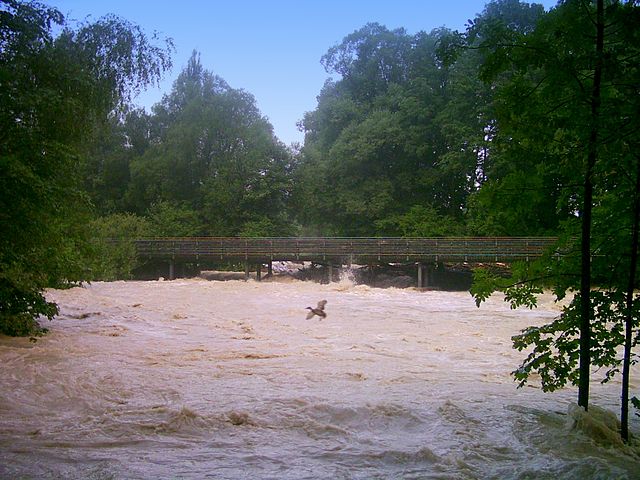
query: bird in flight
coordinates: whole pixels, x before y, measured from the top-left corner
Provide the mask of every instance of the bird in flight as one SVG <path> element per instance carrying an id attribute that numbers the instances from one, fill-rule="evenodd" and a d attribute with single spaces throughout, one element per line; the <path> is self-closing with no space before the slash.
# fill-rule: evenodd
<path id="1" fill-rule="evenodd" d="M 316 308 L 308 307 L 305 308 L 311 311 L 308 312 L 306 319 L 310 319 L 316 315 L 322 318 L 326 318 L 326 313 L 324 312 L 324 308 L 327 302 L 327 300 L 322 300 L 318 303 Z"/>

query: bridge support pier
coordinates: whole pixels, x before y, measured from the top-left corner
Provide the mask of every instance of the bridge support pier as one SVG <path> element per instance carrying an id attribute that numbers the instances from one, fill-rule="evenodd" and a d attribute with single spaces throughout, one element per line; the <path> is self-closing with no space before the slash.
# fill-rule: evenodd
<path id="1" fill-rule="evenodd" d="M 330 283 L 332 282 L 333 274 L 333 266 L 330 262 L 328 265 L 328 282 L 326 283 Z"/>
<path id="2" fill-rule="evenodd" d="M 245 281 L 249 281 L 248 280 L 250 276 L 249 264 L 248 260 L 245 260 L 244 264 L 245 272 Z"/>

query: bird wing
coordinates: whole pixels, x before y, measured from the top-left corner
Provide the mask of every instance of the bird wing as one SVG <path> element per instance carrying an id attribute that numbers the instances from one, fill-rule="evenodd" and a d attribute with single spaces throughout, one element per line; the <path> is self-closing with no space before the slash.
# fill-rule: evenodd
<path id="1" fill-rule="evenodd" d="M 315 315 L 314 312 L 310 310 L 306 317 L 306 319 L 310 319 Z"/>
<path id="2" fill-rule="evenodd" d="M 327 300 L 321 300 L 317 305 L 317 309 L 322 310 L 324 310 L 324 308 L 327 302 Z"/>

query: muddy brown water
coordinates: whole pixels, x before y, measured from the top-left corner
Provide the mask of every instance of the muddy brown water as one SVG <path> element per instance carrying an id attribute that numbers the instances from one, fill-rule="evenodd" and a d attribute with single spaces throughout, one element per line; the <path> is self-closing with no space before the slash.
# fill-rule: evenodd
<path id="1" fill-rule="evenodd" d="M 0 338 L 0 478 L 111 479 L 163 478 L 266 479 L 579 479 L 640 478 L 640 449 L 618 445 L 597 417 L 579 421 L 569 410 L 577 395 L 574 388 L 544 394 L 536 383 L 517 390 L 510 374 L 525 356 L 511 348 L 510 337 L 526 326 L 550 321 L 561 311 L 550 296 L 542 296 L 538 310 L 513 310 L 496 295 L 478 310 L 468 293 L 369 288 L 345 281 L 324 285 L 308 282 L 207 281 L 195 280 L 96 283 L 80 288 L 49 292 L 48 297 L 60 303 L 61 315 L 47 324 L 51 333 L 32 344 L 28 339 Z M 599 384 L 594 373 L 591 404 L 619 414 L 620 383 Z M 326 298 L 328 318 L 305 320 L 307 309 Z M 638 367 L 634 367 L 631 392 L 638 395 Z M 631 432 L 640 435 L 640 421 L 633 414 Z"/>

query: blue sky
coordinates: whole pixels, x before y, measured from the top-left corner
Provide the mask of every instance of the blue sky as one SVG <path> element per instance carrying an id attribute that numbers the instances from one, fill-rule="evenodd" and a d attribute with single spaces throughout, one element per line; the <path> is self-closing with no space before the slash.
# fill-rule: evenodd
<path id="1" fill-rule="evenodd" d="M 320 1 L 290 0 L 183 0 L 179 1 L 155 0 L 41 0 L 45 3 L 55 7 L 72 20 L 96 19 L 108 13 L 113 13 L 141 26 L 149 34 L 155 31 L 174 40 L 176 50 L 173 57 L 173 68 L 157 88 L 151 88 L 136 99 L 138 104 L 147 108 L 161 100 L 163 94 L 169 93 L 174 80 L 186 64 L 193 50 L 200 51 L 203 67 L 224 79 L 231 87 L 245 90 L 253 95 L 261 112 L 273 125 L 276 136 L 287 145 L 293 142 L 302 142 L 304 136 L 295 127 L 306 111 L 314 110 L 317 104 L 316 98 L 329 75 L 320 64 L 320 59 L 330 47 L 340 43 L 345 36 L 370 22 L 377 22 L 391 29 L 403 27 L 411 34 L 443 26 L 462 30 L 467 21 L 483 10 L 486 0 L 324 0 Z M 537 0 L 548 8 L 556 4 L 556 0 Z"/>

